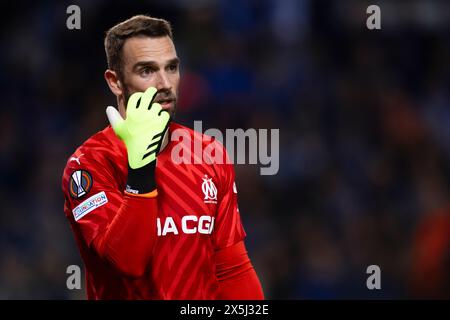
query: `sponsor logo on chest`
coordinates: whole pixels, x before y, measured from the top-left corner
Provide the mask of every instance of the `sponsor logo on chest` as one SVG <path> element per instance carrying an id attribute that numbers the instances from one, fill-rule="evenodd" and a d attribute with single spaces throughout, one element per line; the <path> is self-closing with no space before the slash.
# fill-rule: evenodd
<path id="1" fill-rule="evenodd" d="M 194 215 L 185 215 L 180 219 L 169 216 L 164 218 L 157 218 L 157 236 L 165 236 L 169 234 L 177 235 L 181 232 L 185 234 L 212 234 L 214 227 L 214 222 L 215 218 L 207 215 L 198 216 Z"/>

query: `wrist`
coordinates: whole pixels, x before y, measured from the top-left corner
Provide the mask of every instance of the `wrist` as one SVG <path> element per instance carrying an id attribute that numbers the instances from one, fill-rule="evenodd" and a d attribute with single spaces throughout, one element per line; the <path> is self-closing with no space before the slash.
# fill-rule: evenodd
<path id="1" fill-rule="evenodd" d="M 156 160 L 140 168 L 132 169 L 128 164 L 128 176 L 126 186 L 126 192 L 130 194 L 138 195 L 150 193 L 156 189 L 155 174 L 156 164 Z"/>

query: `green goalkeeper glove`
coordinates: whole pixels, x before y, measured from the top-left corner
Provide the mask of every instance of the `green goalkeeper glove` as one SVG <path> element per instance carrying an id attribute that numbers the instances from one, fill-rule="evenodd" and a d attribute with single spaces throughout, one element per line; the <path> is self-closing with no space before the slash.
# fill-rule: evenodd
<path id="1" fill-rule="evenodd" d="M 170 116 L 168 112 L 162 109 L 160 103 L 153 103 L 157 90 L 156 88 L 150 87 L 144 92 L 137 92 L 131 95 L 127 104 L 126 119 L 123 119 L 116 108 L 109 106 L 106 110 L 107 116 L 115 133 L 126 145 L 128 156 L 128 175 L 126 191 L 135 194 L 143 194 L 153 191 L 156 187 L 154 176 L 156 165 L 156 158 L 161 148 L 164 136 L 167 131 L 170 120 Z"/>

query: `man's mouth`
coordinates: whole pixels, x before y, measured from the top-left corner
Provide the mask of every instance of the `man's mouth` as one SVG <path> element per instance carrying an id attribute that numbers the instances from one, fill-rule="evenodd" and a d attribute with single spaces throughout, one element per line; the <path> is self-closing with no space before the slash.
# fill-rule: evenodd
<path id="1" fill-rule="evenodd" d="M 171 108 L 173 106 L 174 100 L 175 99 L 163 99 L 155 101 L 160 104 L 163 110 L 167 110 Z"/>

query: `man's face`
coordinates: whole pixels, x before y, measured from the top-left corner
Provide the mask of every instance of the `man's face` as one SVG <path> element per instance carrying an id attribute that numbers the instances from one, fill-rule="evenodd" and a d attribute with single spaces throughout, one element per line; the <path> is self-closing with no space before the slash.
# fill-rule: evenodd
<path id="1" fill-rule="evenodd" d="M 154 102 L 160 103 L 163 110 L 167 110 L 173 119 L 175 114 L 180 76 L 179 71 L 179 62 L 173 42 L 168 36 L 156 38 L 152 38 L 145 36 L 140 36 L 127 39 L 124 45 L 122 53 L 123 61 L 122 77 L 123 93 L 123 103 L 122 108 L 125 108 L 129 97 L 135 92 L 143 92 L 150 87 L 154 87 L 158 90 Z"/>

